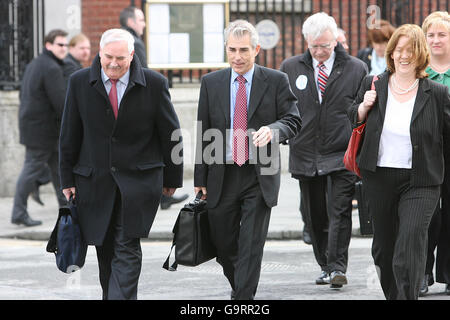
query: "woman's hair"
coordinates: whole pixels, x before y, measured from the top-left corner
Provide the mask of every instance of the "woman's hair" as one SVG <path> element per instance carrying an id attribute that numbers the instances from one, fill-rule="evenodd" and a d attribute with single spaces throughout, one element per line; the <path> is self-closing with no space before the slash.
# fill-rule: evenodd
<path id="1" fill-rule="evenodd" d="M 392 73 L 396 72 L 395 71 L 395 66 L 393 58 L 391 57 L 395 50 L 398 44 L 399 40 L 402 36 L 407 37 L 409 40 L 408 44 L 412 45 L 412 58 L 416 64 L 416 78 L 426 78 L 428 75 L 425 70 L 429 64 L 430 59 L 430 55 L 428 47 L 425 36 L 422 30 L 419 26 L 412 24 L 406 24 L 399 27 L 394 33 L 390 39 L 387 45 L 386 52 L 386 61 L 388 70 Z"/>
<path id="2" fill-rule="evenodd" d="M 445 28 L 450 32 L 450 16 L 447 11 L 435 11 L 426 17 L 422 25 L 422 29 L 425 34 L 427 33 L 429 28 L 432 26 L 441 26 Z"/>
<path id="3" fill-rule="evenodd" d="M 375 43 L 381 43 L 388 42 L 395 30 L 395 27 L 391 25 L 388 21 L 379 19 L 381 20 L 376 20 L 375 27 L 373 28 L 369 28 L 368 33 L 368 39 L 370 44 Z"/>

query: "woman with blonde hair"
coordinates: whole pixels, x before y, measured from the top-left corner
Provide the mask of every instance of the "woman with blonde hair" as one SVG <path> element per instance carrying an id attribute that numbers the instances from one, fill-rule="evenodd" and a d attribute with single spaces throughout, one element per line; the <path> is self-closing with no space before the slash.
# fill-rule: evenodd
<path id="1" fill-rule="evenodd" d="M 440 196 L 440 186 L 444 177 L 444 143 L 450 142 L 450 100 L 447 87 L 428 79 L 425 70 L 429 64 L 429 51 L 424 34 L 418 25 L 407 24 L 398 28 L 389 40 L 386 50 L 387 71 L 381 74 L 374 84 L 376 90 L 371 90 L 372 75 L 367 76 L 362 83 L 357 97 L 348 112 L 354 127 L 365 121 L 365 134 L 358 161 L 368 200 L 368 206 L 373 218 L 374 233 L 372 247 L 372 253 L 383 291 L 387 299 L 417 299 L 421 283 L 425 270 L 428 226 Z"/>
<path id="2" fill-rule="evenodd" d="M 426 268 L 420 291 L 419 296 L 424 296 L 428 291 L 428 286 L 434 285 L 433 268 L 435 260 L 434 252 L 437 246 L 436 267 L 436 281 L 442 283 L 446 283 L 445 293 L 450 295 L 450 209 L 450 178 L 445 177 L 443 185 L 441 187 L 441 204 L 442 208 L 438 205 L 431 221 L 428 231 L 428 247 Z M 430 51 L 430 64 L 426 70 L 429 79 L 445 85 L 450 89 L 450 15 L 444 11 L 437 11 L 430 14 L 424 21 L 422 25 L 422 29 L 425 35 Z"/>

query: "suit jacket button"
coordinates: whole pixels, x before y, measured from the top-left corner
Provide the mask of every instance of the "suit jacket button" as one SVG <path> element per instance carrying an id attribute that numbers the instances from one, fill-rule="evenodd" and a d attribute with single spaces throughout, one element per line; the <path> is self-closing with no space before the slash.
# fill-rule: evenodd
<path id="1" fill-rule="evenodd" d="M 111 166 L 111 171 L 114 172 L 118 171 L 117 170 L 117 168 L 113 166 L 112 168 Z"/>
<path id="2" fill-rule="evenodd" d="M 413 151 L 417 151 L 418 149 L 418 145 L 414 145 L 413 149 L 415 150 Z"/>

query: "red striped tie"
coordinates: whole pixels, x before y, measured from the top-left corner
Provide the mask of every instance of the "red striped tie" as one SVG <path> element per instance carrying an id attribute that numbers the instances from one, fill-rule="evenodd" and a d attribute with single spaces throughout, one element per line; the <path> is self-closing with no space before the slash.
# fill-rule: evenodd
<path id="1" fill-rule="evenodd" d="M 237 92 L 236 98 L 234 115 L 233 120 L 233 137 L 232 156 L 233 160 L 237 165 L 241 166 L 248 160 L 249 156 L 248 148 L 247 129 L 247 97 L 245 84 L 246 80 L 243 76 L 239 75 L 237 78 L 239 85 Z"/>
<path id="2" fill-rule="evenodd" d="M 117 119 L 118 111 L 118 100 L 116 84 L 118 80 L 110 79 L 109 79 L 111 83 L 111 89 L 109 93 L 109 97 L 112 107 L 115 118 Z"/>
<path id="3" fill-rule="evenodd" d="M 318 70 L 319 68 L 318 75 L 318 83 L 319 89 L 321 93 L 322 98 L 323 98 L 327 82 L 328 78 L 328 76 L 324 70 L 326 69 L 326 67 L 322 62 L 318 64 Z"/>

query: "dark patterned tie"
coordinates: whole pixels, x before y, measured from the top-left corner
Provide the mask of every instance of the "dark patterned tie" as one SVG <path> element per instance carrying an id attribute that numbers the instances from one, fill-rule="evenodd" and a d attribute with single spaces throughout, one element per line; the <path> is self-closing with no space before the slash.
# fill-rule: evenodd
<path id="1" fill-rule="evenodd" d="M 116 119 L 117 119 L 118 111 L 118 101 L 117 90 L 116 85 L 118 80 L 109 79 L 111 83 L 111 89 L 109 93 L 109 99 L 112 106 L 113 112 Z"/>
<path id="2" fill-rule="evenodd" d="M 233 160 L 237 165 L 241 166 L 248 160 L 249 154 L 248 150 L 247 127 L 247 97 L 245 84 L 246 80 L 243 76 L 239 75 L 237 78 L 239 85 L 237 92 L 235 106 L 233 122 L 233 137 L 232 156 Z"/>
<path id="3" fill-rule="evenodd" d="M 319 89 L 321 93 L 322 98 L 323 98 L 326 86 L 328 80 L 328 76 L 324 70 L 326 69 L 326 67 L 322 62 L 318 64 L 318 70 L 319 68 L 318 75 L 318 83 Z"/>

